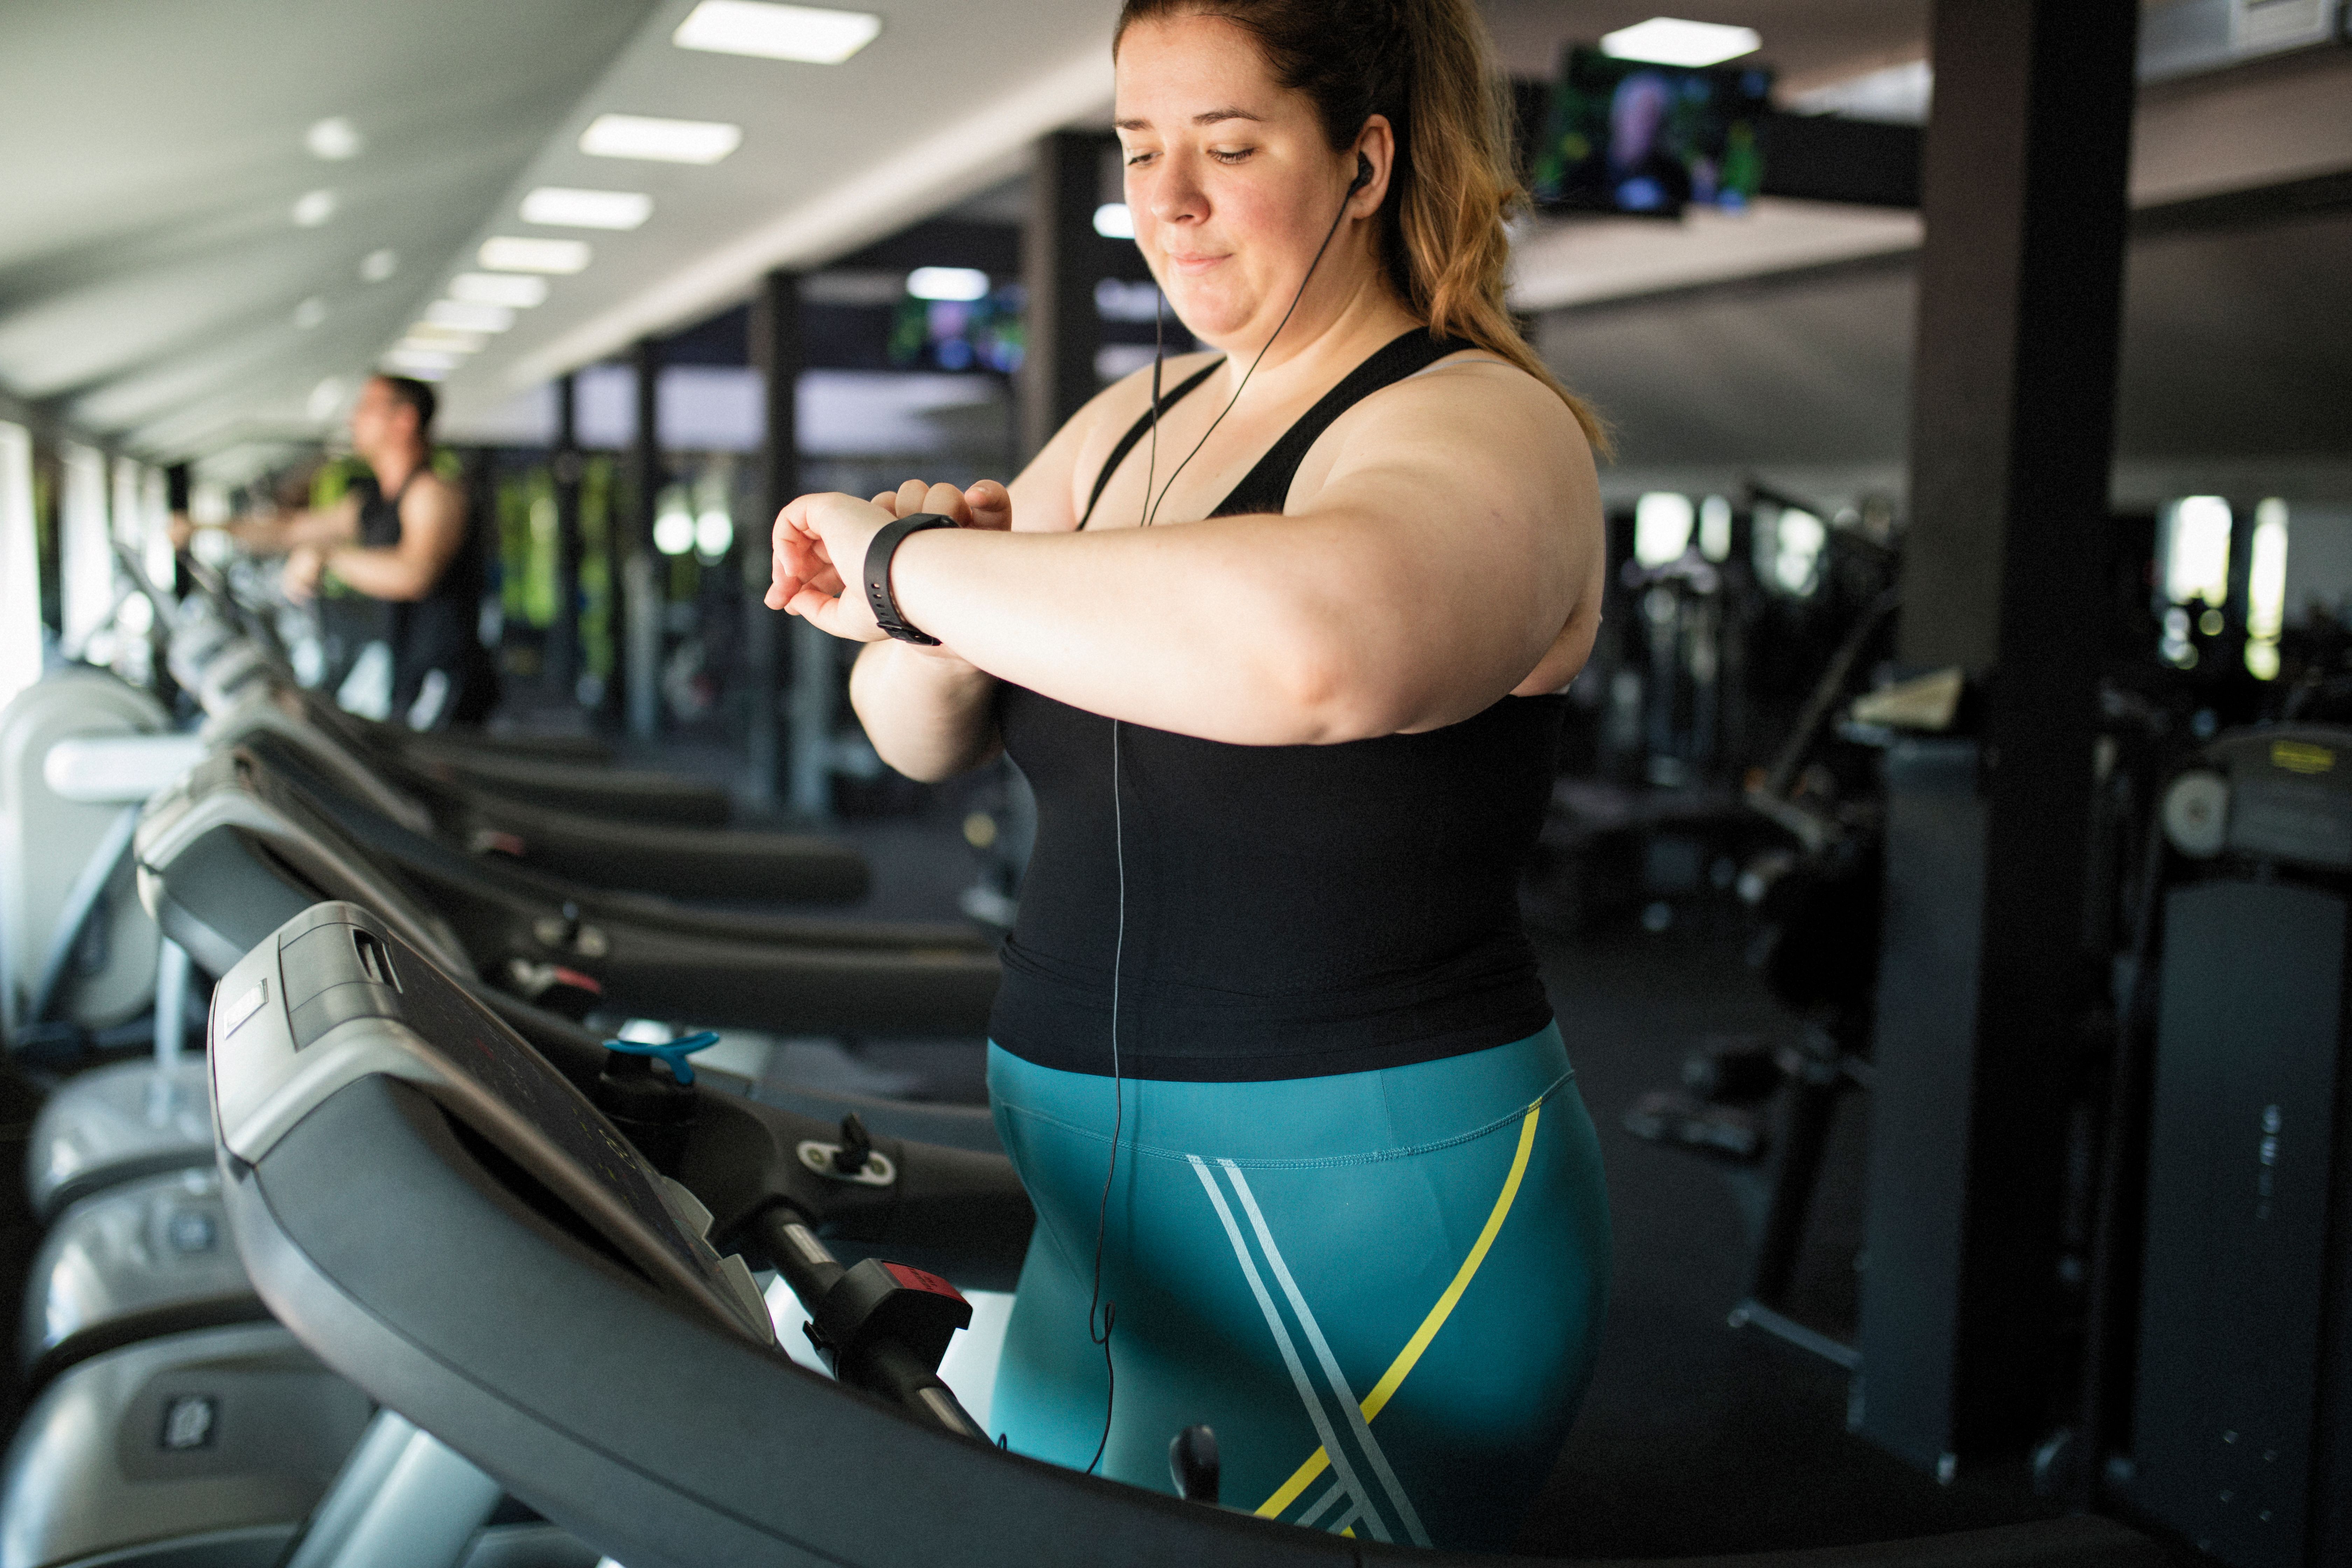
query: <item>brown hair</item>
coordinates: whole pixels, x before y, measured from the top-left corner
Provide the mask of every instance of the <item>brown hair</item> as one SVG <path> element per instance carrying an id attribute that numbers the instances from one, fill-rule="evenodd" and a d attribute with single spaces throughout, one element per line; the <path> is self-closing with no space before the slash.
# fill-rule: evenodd
<path id="1" fill-rule="evenodd" d="M 416 433 L 419 440 L 429 440 L 431 428 L 437 408 L 437 398 L 430 384 L 413 377 L 380 373 L 374 377 L 386 385 L 394 403 L 409 407 L 416 415 Z"/>
<path id="2" fill-rule="evenodd" d="M 1398 297 L 1435 333 L 1457 337 L 1510 361 L 1560 396 L 1597 451 L 1609 450 L 1608 431 L 1591 409 L 1556 378 L 1523 338 L 1503 300 L 1509 247 L 1504 220 L 1525 195 L 1508 171 L 1509 103 L 1499 79 L 1488 69 L 1487 38 L 1469 0 L 1124 0 L 1112 49 L 1133 23 L 1184 15 L 1208 15 L 1230 21 L 1252 36 L 1276 80 L 1307 96 L 1334 150 L 1348 148 L 1371 114 L 1384 115 L 1393 127 L 1397 148 L 1389 199 L 1381 206 L 1381 250 Z"/>

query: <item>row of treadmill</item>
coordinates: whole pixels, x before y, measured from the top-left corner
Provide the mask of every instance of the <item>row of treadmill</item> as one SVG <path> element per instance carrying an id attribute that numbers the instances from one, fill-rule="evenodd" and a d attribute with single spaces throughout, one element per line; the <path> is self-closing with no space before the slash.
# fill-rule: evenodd
<path id="1" fill-rule="evenodd" d="M 713 1568 L 740 1564 L 1306 1564 L 1455 1556 L 1300 1530 L 1222 1505 L 1195 1436 L 1164 1492 L 1107 1481 L 1006 1452 L 970 1416 L 937 1369 L 972 1316 L 962 1289 L 1013 1289 L 1034 1217 L 985 1112 L 748 1081 L 692 1061 L 714 1032 L 982 1038 L 998 971 L 990 932 L 808 915 L 864 894 L 867 868 L 842 842 L 730 826 L 723 790 L 617 766 L 593 744 L 414 734 L 355 719 L 297 683 L 257 622 L 208 581 L 184 601 L 152 588 L 173 678 L 204 711 L 186 732 L 154 698 L 97 670 L 63 667 L 0 710 L 0 979 L 8 1046 L 50 1089 L 27 1143 L 29 1201 L 46 1229 L 28 1279 L 19 1353 L 33 1396 L 0 1476 L 0 1568 Z M 2158 1563 L 2157 1547 L 2113 1522 L 2085 1518 L 1909 1542 L 1725 1560 L 1763 1568 Z M 777 1280 L 799 1301 L 822 1372 L 786 1352 L 769 1304 Z M 661 1022 L 644 1043 L 603 1037 L 621 1017 Z"/>

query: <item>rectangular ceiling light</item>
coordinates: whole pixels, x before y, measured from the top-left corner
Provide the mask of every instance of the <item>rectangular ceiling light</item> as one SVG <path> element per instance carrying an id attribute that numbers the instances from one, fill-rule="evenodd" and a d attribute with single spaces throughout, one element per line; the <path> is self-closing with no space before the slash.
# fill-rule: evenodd
<path id="1" fill-rule="evenodd" d="M 586 242 L 574 239 L 499 237 L 486 240 L 478 253 L 478 265 L 488 271 L 557 274 L 579 273 L 590 263 L 591 248 Z"/>
<path id="2" fill-rule="evenodd" d="M 597 116 L 583 132 L 579 144 L 581 152 L 594 156 L 701 164 L 714 163 L 733 153 L 741 142 L 741 128 L 734 124 L 608 113 Z"/>
<path id="3" fill-rule="evenodd" d="M 653 208 L 650 195 L 640 193 L 541 186 L 527 194 L 520 205 L 520 216 L 525 222 L 539 225 L 619 231 L 634 230 L 646 221 Z"/>
<path id="4" fill-rule="evenodd" d="M 438 380 L 459 362 L 456 354 L 402 344 L 394 348 L 383 356 L 384 364 L 405 374 L 425 380 Z"/>
<path id="5" fill-rule="evenodd" d="M 1601 51 L 1613 57 L 1675 66 L 1704 67 L 1748 54 L 1760 47 L 1760 35 L 1752 28 L 1657 16 L 1601 37 Z"/>
<path id="6" fill-rule="evenodd" d="M 427 307 L 425 319 L 428 323 L 462 331 L 503 332 L 513 326 L 515 313 L 510 310 L 499 305 L 469 303 L 453 300 L 436 300 Z"/>
<path id="7" fill-rule="evenodd" d="M 471 272 L 453 277 L 447 290 L 448 299 L 467 303 L 499 306 L 513 309 L 532 309 L 544 302 L 550 289 L 544 278 L 527 274 Z"/>
<path id="8" fill-rule="evenodd" d="M 477 353 L 486 345 L 488 340 L 483 334 L 453 329 L 427 321 L 413 324 L 402 342 L 402 347 L 464 354 Z"/>
<path id="9" fill-rule="evenodd" d="M 866 13 L 768 3 L 763 0 L 701 0 L 672 36 L 675 46 L 690 49 L 820 64 L 840 64 L 861 49 L 881 31 L 881 17 Z"/>

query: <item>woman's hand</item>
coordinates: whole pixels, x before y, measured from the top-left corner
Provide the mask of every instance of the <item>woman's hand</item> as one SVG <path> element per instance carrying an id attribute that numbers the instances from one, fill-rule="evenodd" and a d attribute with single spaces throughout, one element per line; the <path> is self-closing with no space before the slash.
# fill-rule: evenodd
<path id="1" fill-rule="evenodd" d="M 960 527 L 1001 531 L 1011 528 L 1011 498 L 1002 484 L 983 480 L 967 492 L 948 485 L 909 480 L 894 492 L 885 492 L 866 502 L 838 492 L 796 499 L 779 514 L 773 532 L 772 582 L 764 601 L 770 607 L 803 616 L 831 635 L 862 642 L 880 641 L 883 637 L 863 593 L 864 560 L 873 539 L 884 525 L 898 518 L 928 511 L 952 518 Z M 949 648 L 908 644 L 930 657 L 957 659 Z"/>

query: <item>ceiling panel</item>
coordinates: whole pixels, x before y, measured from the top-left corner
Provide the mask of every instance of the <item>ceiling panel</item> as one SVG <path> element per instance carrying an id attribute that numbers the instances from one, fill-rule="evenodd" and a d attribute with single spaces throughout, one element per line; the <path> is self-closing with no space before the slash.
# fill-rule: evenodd
<path id="1" fill-rule="evenodd" d="M 1907 447 L 1915 259 L 1896 257 L 1667 296 L 1555 312 L 1545 319 L 1541 345 L 1549 363 L 1618 426 L 1621 469 L 1653 472 L 1703 466 L 1900 466 Z M 2352 212 L 2341 208 L 2247 225 L 2145 234 L 2132 243 L 2126 277 L 2117 440 L 2120 459 L 2184 476 L 2326 459 L 2338 472 L 2352 450 L 2352 313 L 2339 308 L 2345 257 L 2352 256 Z"/>
<path id="2" fill-rule="evenodd" d="M 876 5 L 886 24 L 877 39 L 843 65 L 821 66 L 679 50 L 668 39 L 693 0 L 665 0 L 630 48 L 580 101 L 505 200 L 486 215 L 478 235 L 536 232 L 516 226 L 521 195 L 538 184 L 639 192 L 653 197 L 653 216 L 633 233 L 577 232 L 595 251 L 586 272 L 555 279 L 551 300 L 446 383 L 454 416 L 496 406 L 519 389 L 734 302 L 771 267 L 818 265 L 984 190 L 1022 168 L 1035 137 L 1066 123 L 1106 118 L 1112 83 L 1108 43 L 1117 7 L 1101 0 L 1034 0 L 986 8 L 944 0 L 894 0 Z M 605 111 L 727 121 L 743 127 L 741 148 L 716 165 L 694 166 L 590 157 L 577 150 L 579 131 Z"/>
<path id="3" fill-rule="evenodd" d="M 252 410 L 302 410 L 318 382 L 366 365 L 436 284 L 448 258 L 576 100 L 635 32 L 651 0 L 404 0 L 395 6 L 343 0 L 80 0 L 71 5 L 18 3 L 0 8 L 0 384 L 99 433 L 127 437 L 188 399 L 231 395 Z M 358 157 L 323 162 L 304 148 L 305 129 L 331 115 L 349 119 L 365 141 Z M 296 201 L 317 189 L 336 193 L 332 216 L 310 228 L 293 221 Z M 372 284 L 360 274 L 362 258 L 386 248 L 400 258 L 392 277 Z M 316 299 L 317 324 L 297 326 L 296 307 Z"/>

